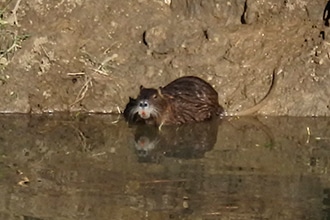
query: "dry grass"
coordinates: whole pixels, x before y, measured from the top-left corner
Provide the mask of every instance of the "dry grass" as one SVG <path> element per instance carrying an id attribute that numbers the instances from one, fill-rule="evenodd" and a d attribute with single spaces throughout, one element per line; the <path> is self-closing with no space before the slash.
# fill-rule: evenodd
<path id="1" fill-rule="evenodd" d="M 10 63 L 11 59 L 14 55 L 15 52 L 21 48 L 21 43 L 29 37 L 29 35 L 19 33 L 18 28 L 19 26 L 17 14 L 20 7 L 21 0 L 17 0 L 13 9 L 8 12 L 11 1 L 9 1 L 7 5 L 0 11 L 0 43 L 1 41 L 0 50 L 0 68 L 3 69 Z M 6 17 L 7 13 L 9 15 Z"/>
<path id="2" fill-rule="evenodd" d="M 75 100 L 70 106 L 71 107 L 72 107 L 83 100 L 85 97 L 87 92 L 93 85 L 92 81 L 92 77 L 91 77 L 84 75 L 85 79 L 85 82 L 78 93 Z"/>

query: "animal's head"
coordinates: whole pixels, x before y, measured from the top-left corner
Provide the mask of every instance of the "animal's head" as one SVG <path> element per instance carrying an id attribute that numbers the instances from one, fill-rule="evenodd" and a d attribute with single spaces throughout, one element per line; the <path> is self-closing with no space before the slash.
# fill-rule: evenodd
<path id="1" fill-rule="evenodd" d="M 141 85 L 140 88 L 140 92 L 137 98 L 137 101 L 136 106 L 134 111 L 137 112 L 140 117 L 144 119 L 148 119 L 151 117 L 157 117 L 160 113 L 160 111 L 165 103 L 165 101 L 160 89 L 148 88 L 146 88 Z"/>

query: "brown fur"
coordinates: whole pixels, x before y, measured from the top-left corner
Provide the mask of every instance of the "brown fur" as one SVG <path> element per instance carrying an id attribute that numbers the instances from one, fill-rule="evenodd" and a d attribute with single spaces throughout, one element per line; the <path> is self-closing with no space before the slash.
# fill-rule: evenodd
<path id="1" fill-rule="evenodd" d="M 130 99 L 134 104 L 128 104 L 124 112 L 125 118 L 132 122 L 136 122 L 141 121 L 150 124 L 160 125 L 179 124 L 204 121 L 210 119 L 214 116 L 223 113 L 223 109 L 218 102 L 218 95 L 211 85 L 198 77 L 190 76 L 182 77 L 175 80 L 164 87 L 160 87 L 159 90 L 141 87 L 139 96 L 135 99 Z M 141 111 L 150 113 L 150 117 L 146 118 L 141 117 Z M 147 107 L 143 108 L 138 106 L 141 102 L 143 106 L 147 103 Z"/>
<path id="2" fill-rule="evenodd" d="M 195 76 L 187 76 L 176 79 L 164 87 L 157 89 L 140 87 L 140 92 L 137 99 L 130 98 L 130 100 L 125 109 L 124 114 L 125 118 L 130 122 L 137 123 L 142 122 L 142 123 L 158 125 L 183 124 L 187 123 L 204 121 L 210 119 L 215 116 L 241 116 L 254 114 L 256 112 L 265 105 L 273 92 L 277 81 L 277 73 L 272 73 L 272 79 L 270 87 L 266 95 L 254 106 L 245 110 L 237 112 L 225 112 L 222 106 L 219 105 L 218 100 L 218 94 L 209 83 Z"/>

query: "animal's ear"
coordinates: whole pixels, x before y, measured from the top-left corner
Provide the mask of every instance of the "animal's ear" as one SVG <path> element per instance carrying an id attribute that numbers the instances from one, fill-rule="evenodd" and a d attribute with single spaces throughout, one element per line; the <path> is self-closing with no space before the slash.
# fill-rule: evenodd
<path id="1" fill-rule="evenodd" d="M 165 94 L 163 92 L 163 87 L 159 87 L 158 90 L 157 90 L 160 96 L 160 97 L 164 98 L 164 96 L 167 98 L 172 99 L 174 99 L 174 97 L 170 95 L 165 93 Z"/>
<path id="2" fill-rule="evenodd" d="M 140 85 L 140 90 L 141 90 L 145 87 L 143 85 Z"/>

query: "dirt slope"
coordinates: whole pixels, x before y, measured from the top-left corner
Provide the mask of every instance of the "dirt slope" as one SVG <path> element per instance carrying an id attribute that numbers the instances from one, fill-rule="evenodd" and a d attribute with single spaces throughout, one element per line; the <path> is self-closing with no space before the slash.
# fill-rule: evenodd
<path id="1" fill-rule="evenodd" d="M 36 0 L 23 1 L 15 0 L 0 0 L 0 112 L 29 112 L 78 111 L 116 113 L 124 108 L 129 96 L 136 96 L 140 83 L 147 87 L 164 85 L 177 77 L 185 75 L 197 75 L 209 81 L 219 93 L 219 102 L 230 111 L 245 109 L 254 105 L 267 92 L 273 71 L 280 72 L 275 92 L 267 104 L 258 113 L 270 115 L 317 116 L 330 115 L 330 48 L 328 16 L 329 2 L 322 0 L 309 1 L 305 0 L 262 0 L 258 1 L 244 0 L 221 1 L 217 0 L 178 0 L 174 1 L 166 0 L 72 0 L 68 1 Z"/>

